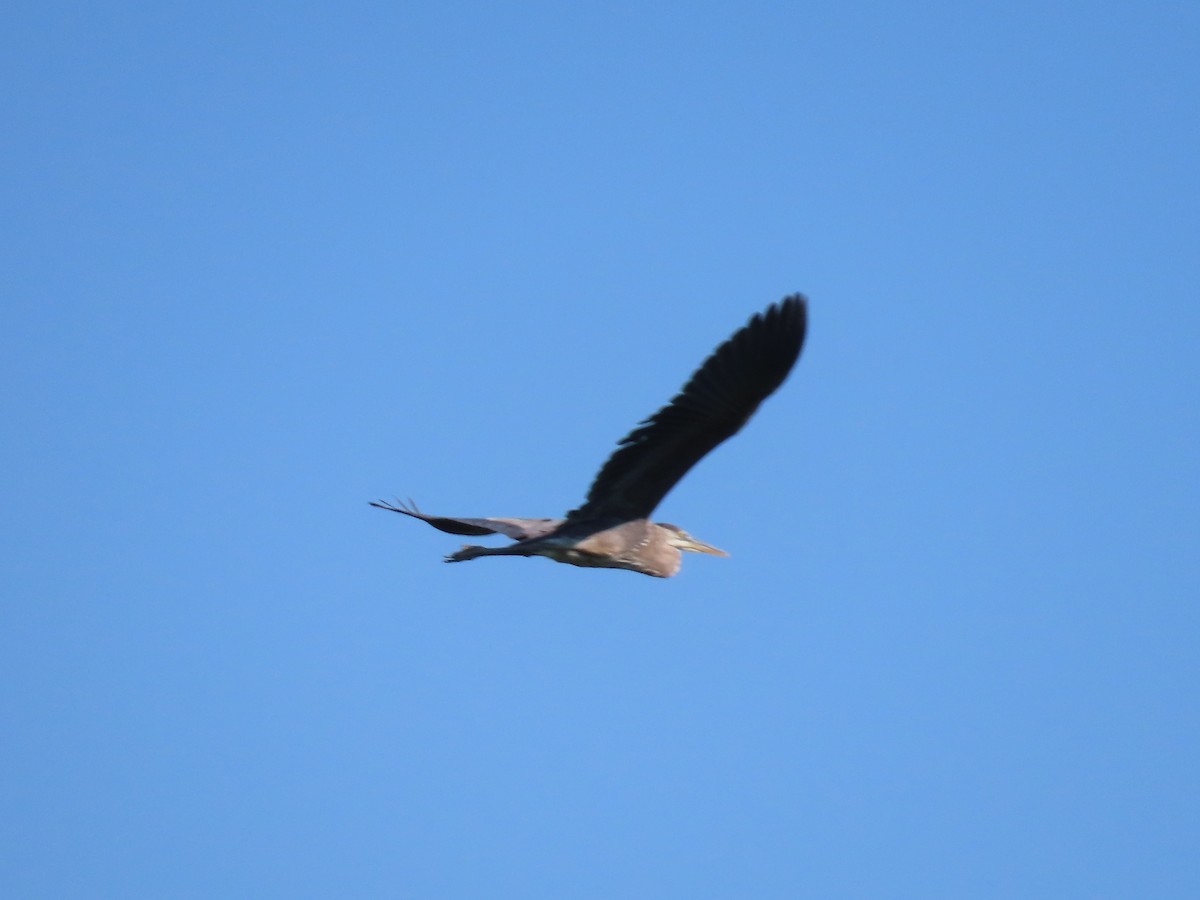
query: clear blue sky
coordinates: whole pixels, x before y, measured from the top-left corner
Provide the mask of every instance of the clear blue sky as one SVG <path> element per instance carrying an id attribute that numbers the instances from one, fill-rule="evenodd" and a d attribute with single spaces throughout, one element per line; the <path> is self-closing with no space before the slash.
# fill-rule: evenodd
<path id="1" fill-rule="evenodd" d="M 1200 8 L 1192 3 L 1005 4 L 100 4 L 27 3 L 5 12 L 0 33 L 3 104 L 3 610 L 0 622 L 0 884 L 6 897 L 1105 898 L 1200 896 L 1200 305 Z M 511 558 L 443 565 L 460 540 L 366 505 L 372 497 L 411 496 L 431 511 L 462 515 L 557 515 L 576 504 L 617 439 L 671 395 L 708 352 L 754 312 L 793 290 L 811 296 L 810 342 L 792 377 L 743 433 L 708 458 L 667 498 L 658 515 L 731 552 L 729 560 L 691 555 L 671 581 Z"/>

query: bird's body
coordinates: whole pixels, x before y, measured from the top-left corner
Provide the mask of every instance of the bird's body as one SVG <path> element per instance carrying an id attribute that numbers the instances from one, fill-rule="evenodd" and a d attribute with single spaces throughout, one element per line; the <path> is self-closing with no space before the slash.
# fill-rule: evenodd
<path id="1" fill-rule="evenodd" d="M 542 556 L 581 567 L 620 568 L 665 578 L 678 572 L 681 561 L 681 548 L 727 556 L 724 551 L 695 540 L 673 524 L 653 522 L 645 518 L 622 521 L 618 518 L 574 523 L 569 519 L 459 518 L 431 516 L 422 513 L 410 504 L 375 501 L 372 505 L 418 518 L 445 532 L 466 535 L 498 533 L 514 538 L 514 543 L 504 547 L 492 548 L 469 545 L 445 558 L 451 563 L 487 555 Z"/>
<path id="2" fill-rule="evenodd" d="M 411 504 L 372 502 L 374 506 L 418 518 L 443 531 L 463 535 L 504 534 L 515 542 L 503 547 L 466 546 L 445 558 L 449 563 L 485 556 L 542 556 L 577 566 L 626 569 L 665 578 L 679 571 L 682 549 L 726 556 L 725 552 L 695 539 L 673 524 L 652 522 L 649 517 L 662 498 L 697 461 L 743 426 L 761 402 L 781 385 L 800 354 L 806 331 L 806 304 L 802 295 L 792 295 L 758 315 L 713 352 L 674 399 L 624 438 L 597 475 L 584 503 L 561 519 L 463 518 L 426 515 Z"/>

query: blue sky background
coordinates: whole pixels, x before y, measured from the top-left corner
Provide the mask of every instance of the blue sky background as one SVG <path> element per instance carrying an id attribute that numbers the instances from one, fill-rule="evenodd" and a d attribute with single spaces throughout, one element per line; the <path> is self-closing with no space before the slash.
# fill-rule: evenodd
<path id="1" fill-rule="evenodd" d="M 24 4 L 3 14 L 0 90 L 3 94 L 3 617 L 0 629 L 0 881 L 8 897 L 1200 897 L 1200 608 L 1199 7 L 1190 3 L 844 4 L 448 4 Z M 557 515 L 576 504 L 617 439 L 669 397 L 714 346 L 766 304 L 799 289 L 811 296 L 810 342 L 793 376 L 742 434 L 701 463 L 658 513 L 732 553 L 729 560 L 690 555 L 674 580 L 506 558 L 443 566 L 459 539 L 365 505 L 398 494 L 447 515 Z"/>

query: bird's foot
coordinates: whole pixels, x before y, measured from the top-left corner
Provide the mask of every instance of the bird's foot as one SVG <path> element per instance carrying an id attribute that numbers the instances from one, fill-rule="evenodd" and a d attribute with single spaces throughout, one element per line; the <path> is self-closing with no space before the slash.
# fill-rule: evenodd
<path id="1" fill-rule="evenodd" d="M 444 562 L 455 562 L 473 559 L 482 554 L 487 552 L 488 548 L 476 545 L 463 545 L 461 549 L 444 557 Z"/>

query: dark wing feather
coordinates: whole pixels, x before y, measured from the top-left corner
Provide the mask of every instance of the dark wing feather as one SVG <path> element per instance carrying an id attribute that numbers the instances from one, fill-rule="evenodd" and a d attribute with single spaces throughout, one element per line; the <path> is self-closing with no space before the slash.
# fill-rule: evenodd
<path id="1" fill-rule="evenodd" d="M 371 506 L 403 514 L 419 519 L 444 532 L 460 535 L 479 536 L 498 533 L 519 541 L 549 533 L 561 523 L 562 519 L 481 518 L 468 518 L 433 516 L 420 512 L 410 499 L 408 504 L 398 501 L 394 504 L 383 501 L 370 501 Z"/>
<path id="2" fill-rule="evenodd" d="M 665 495 L 700 459 L 744 425 L 762 401 L 781 385 L 800 354 L 806 331 L 806 298 L 796 293 L 751 318 L 749 322 L 713 352 L 671 402 L 642 423 L 623 439 L 597 475 L 582 506 L 568 514 L 569 521 L 616 515 L 632 519 L 648 517 Z"/>

